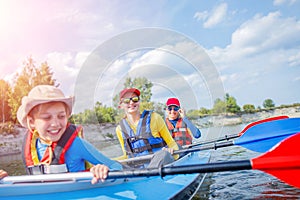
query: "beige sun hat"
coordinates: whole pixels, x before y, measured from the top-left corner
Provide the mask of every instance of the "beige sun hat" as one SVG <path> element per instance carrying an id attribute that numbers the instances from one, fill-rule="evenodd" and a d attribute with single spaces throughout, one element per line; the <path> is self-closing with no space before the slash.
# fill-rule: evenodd
<path id="1" fill-rule="evenodd" d="M 17 118 L 21 125 L 25 127 L 27 127 L 27 116 L 32 109 L 36 106 L 40 104 L 51 102 L 62 102 L 66 104 L 68 106 L 70 113 L 72 112 L 72 108 L 74 100 L 74 97 L 66 97 L 61 90 L 54 86 L 50 85 L 39 85 L 35 87 L 28 93 L 28 96 L 24 96 L 22 99 L 22 103 L 17 112 Z"/>

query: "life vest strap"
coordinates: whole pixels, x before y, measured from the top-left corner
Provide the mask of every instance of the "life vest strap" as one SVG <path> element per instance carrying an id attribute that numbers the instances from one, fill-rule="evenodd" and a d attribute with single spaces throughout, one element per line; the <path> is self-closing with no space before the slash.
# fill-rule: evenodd
<path id="1" fill-rule="evenodd" d="M 149 150 L 149 147 L 145 146 L 141 147 L 135 148 L 132 149 L 133 153 L 141 153 L 147 150 Z M 162 141 L 161 143 L 149 145 L 151 146 L 151 149 L 160 148 L 164 147 L 165 145 Z"/>
<path id="2" fill-rule="evenodd" d="M 173 133 L 176 132 L 180 132 L 178 131 L 183 132 L 187 132 L 186 128 L 175 128 L 169 131 Z"/>

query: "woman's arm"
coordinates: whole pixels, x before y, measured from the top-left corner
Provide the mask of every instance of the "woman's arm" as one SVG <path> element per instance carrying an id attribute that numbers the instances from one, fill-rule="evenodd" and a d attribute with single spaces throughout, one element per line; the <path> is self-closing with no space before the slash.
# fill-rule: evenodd
<path id="1" fill-rule="evenodd" d="M 124 155 L 114 158 L 114 160 L 120 160 L 127 159 L 128 157 L 125 150 L 123 136 L 122 138 L 122 134 L 120 126 L 118 125 L 116 129 L 116 131 L 117 137 L 121 146 L 121 147 L 123 154 Z"/>

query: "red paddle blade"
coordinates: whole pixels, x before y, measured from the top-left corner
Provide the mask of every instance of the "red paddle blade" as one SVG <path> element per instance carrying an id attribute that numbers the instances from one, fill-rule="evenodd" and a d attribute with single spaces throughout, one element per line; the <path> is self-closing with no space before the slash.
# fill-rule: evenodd
<path id="1" fill-rule="evenodd" d="M 300 133 L 298 133 L 286 139 L 279 143 L 275 146 L 269 151 L 262 155 L 251 160 L 252 162 L 252 169 L 260 170 L 270 174 L 287 183 L 295 187 L 300 188 L 300 150 L 299 146 L 300 142 Z"/>
<path id="2" fill-rule="evenodd" d="M 243 135 L 248 129 L 258 124 L 271 121 L 276 120 L 285 119 L 290 117 L 286 116 L 277 116 L 275 117 L 267 118 L 265 119 L 253 122 L 247 125 L 238 135 L 239 136 Z"/>

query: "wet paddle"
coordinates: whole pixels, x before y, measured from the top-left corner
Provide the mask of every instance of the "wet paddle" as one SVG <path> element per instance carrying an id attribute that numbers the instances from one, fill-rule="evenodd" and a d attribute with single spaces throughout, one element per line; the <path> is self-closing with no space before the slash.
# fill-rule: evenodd
<path id="1" fill-rule="evenodd" d="M 226 140 L 227 141 L 231 140 L 229 139 L 234 139 L 239 137 L 245 133 L 248 129 L 258 124 L 271 121 L 283 119 L 290 118 L 287 116 L 278 116 L 274 117 L 268 118 L 253 122 L 247 125 L 240 133 L 236 134 L 226 135 L 222 137 L 215 139 L 207 140 L 203 142 L 199 142 L 188 145 L 183 146 L 183 148 L 190 148 L 196 146 L 212 143 L 213 143 Z"/>
<path id="2" fill-rule="evenodd" d="M 248 160 L 240 160 L 236 161 L 220 162 L 204 164 L 181 166 L 176 166 L 164 167 L 160 169 L 152 169 L 132 170 L 116 172 L 112 172 L 109 174 L 109 178 L 129 177 L 146 176 L 162 176 L 178 174 L 204 173 L 211 172 L 233 171 L 238 170 L 260 170 L 272 175 L 292 186 L 300 188 L 300 149 L 298 145 L 300 144 L 300 132 L 287 138 L 280 142 L 269 151 L 258 157 Z"/>
<path id="3" fill-rule="evenodd" d="M 109 172 L 108 179 L 114 179 L 136 177 L 165 176 L 167 175 L 184 174 L 218 172 L 228 171 L 247 170 L 260 170 L 272 175 L 292 186 L 300 188 L 300 148 L 298 148 L 300 141 L 300 133 L 298 133 L 285 139 L 272 148 L 271 150 L 260 156 L 249 160 L 242 160 L 212 163 L 180 166 L 170 166 L 159 168 L 134 169 L 130 170 L 114 171 Z M 81 173 L 73 173 L 59 174 L 55 177 L 46 175 L 6 177 L 0 181 L 1 184 L 9 184 L 37 182 L 41 183 L 45 182 L 73 180 L 71 181 L 90 180 L 93 175 L 89 172 L 83 172 Z"/>
<path id="4" fill-rule="evenodd" d="M 210 144 L 205 145 L 189 149 L 184 149 L 176 151 L 176 153 L 184 153 L 197 151 L 201 150 L 212 149 L 216 149 L 220 148 L 234 145 L 238 145 L 253 151 L 259 152 L 263 153 L 267 151 L 279 142 L 284 139 L 299 132 L 300 132 L 300 118 L 287 118 L 284 119 L 266 122 L 253 126 L 250 128 L 242 135 L 236 139 L 231 141 L 222 142 Z"/>
<path id="5" fill-rule="evenodd" d="M 286 119 L 275 120 L 257 124 L 246 130 L 243 135 L 234 140 L 203 145 L 198 147 L 182 149 L 174 151 L 173 155 L 174 154 L 186 153 L 204 150 L 212 149 L 216 149 L 229 146 L 238 145 L 253 151 L 259 152 L 263 153 L 267 151 L 279 142 L 284 139 L 299 132 L 300 132 L 300 118 L 284 118 Z M 142 156 L 118 161 L 123 163 L 147 160 L 151 159 L 153 155 Z"/>

